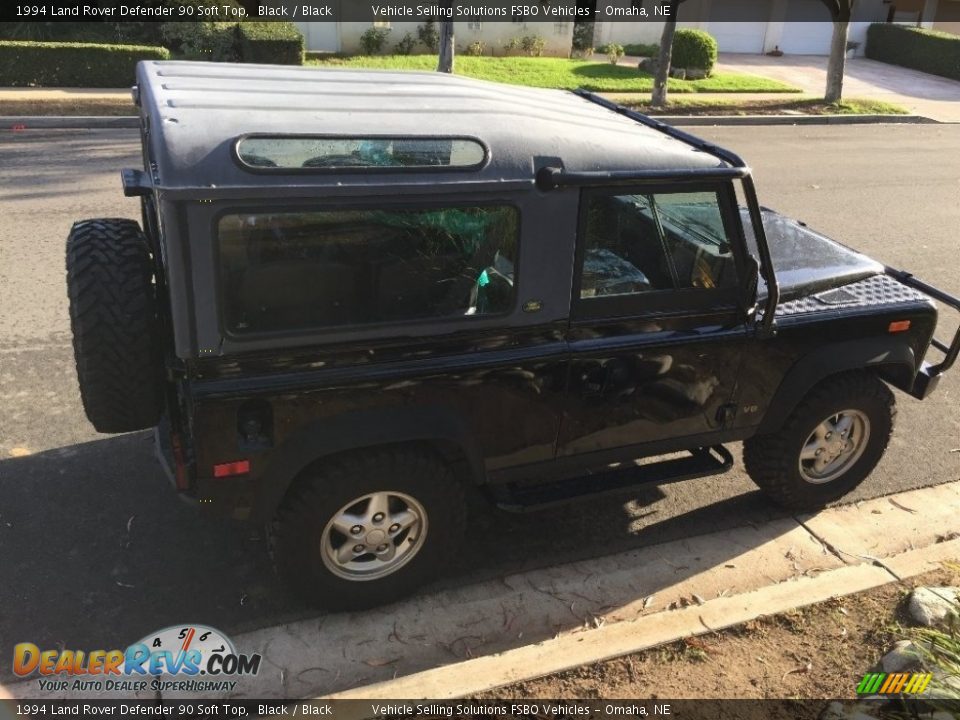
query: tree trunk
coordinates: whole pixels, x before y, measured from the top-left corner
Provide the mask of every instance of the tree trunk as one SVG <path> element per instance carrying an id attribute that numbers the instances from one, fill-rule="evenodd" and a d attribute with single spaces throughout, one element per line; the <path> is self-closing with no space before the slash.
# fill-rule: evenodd
<path id="1" fill-rule="evenodd" d="M 440 37 L 439 60 L 437 70 L 438 72 L 453 73 L 454 69 L 454 27 L 452 21 L 442 21 L 440 24 Z"/>
<path id="2" fill-rule="evenodd" d="M 833 21 L 833 31 L 830 56 L 828 65 L 825 97 L 825 101 L 829 103 L 839 102 L 842 96 L 849 27 L 849 19 L 842 19 Z"/>
<path id="3" fill-rule="evenodd" d="M 672 51 L 672 45 L 676 27 L 676 20 L 672 11 L 671 19 L 665 22 L 661 38 L 658 60 L 658 65 L 655 76 L 651 102 L 652 106 L 660 108 L 665 107 L 667 100 L 667 84 L 671 67 Z M 676 4 L 673 8 L 675 13 Z"/>

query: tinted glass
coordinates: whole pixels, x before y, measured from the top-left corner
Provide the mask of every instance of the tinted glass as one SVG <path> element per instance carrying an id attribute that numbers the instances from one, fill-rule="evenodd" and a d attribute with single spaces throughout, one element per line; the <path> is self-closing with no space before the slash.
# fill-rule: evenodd
<path id="1" fill-rule="evenodd" d="M 478 141 L 467 139 L 431 138 L 335 138 L 313 137 L 261 137 L 242 137 L 237 146 L 238 157 L 246 165 L 253 168 L 303 169 L 398 168 L 469 168 L 481 166 L 485 159 L 485 149 Z"/>
<path id="2" fill-rule="evenodd" d="M 717 193 L 711 192 L 660 194 L 591 194 L 587 196 L 585 242 L 580 298 L 634 294 L 653 291 L 693 288 L 733 287 L 737 284 L 734 262 L 727 239 Z"/>
<path id="3" fill-rule="evenodd" d="M 519 218 L 516 208 L 502 206 L 412 210 L 356 210 L 285 213 L 233 214 L 222 218 L 219 225 L 220 270 L 224 301 L 223 315 L 227 330 L 235 334 L 266 332 L 456 316 L 493 314 L 509 311 L 513 304 Z"/>

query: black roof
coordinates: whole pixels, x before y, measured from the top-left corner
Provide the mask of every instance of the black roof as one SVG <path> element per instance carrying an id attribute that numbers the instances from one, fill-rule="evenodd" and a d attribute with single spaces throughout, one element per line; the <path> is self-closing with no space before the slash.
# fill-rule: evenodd
<path id="1" fill-rule="evenodd" d="M 446 171 L 432 174 L 428 182 L 480 182 L 533 181 L 535 168 L 561 160 L 565 171 L 668 170 L 723 167 L 719 159 L 570 92 L 505 85 L 440 73 L 366 70 L 174 61 L 140 62 L 137 75 L 141 108 L 149 126 L 148 139 L 155 183 L 169 189 L 340 184 L 346 171 L 295 176 L 258 174 L 242 167 L 234 158 L 234 145 L 239 137 L 253 133 L 309 134 L 343 136 L 390 135 L 436 137 L 469 136 L 478 138 L 490 149 L 490 162 L 480 170 Z M 383 172 L 354 172 L 355 183 L 406 183 L 411 173 L 395 174 L 386 181 Z"/>

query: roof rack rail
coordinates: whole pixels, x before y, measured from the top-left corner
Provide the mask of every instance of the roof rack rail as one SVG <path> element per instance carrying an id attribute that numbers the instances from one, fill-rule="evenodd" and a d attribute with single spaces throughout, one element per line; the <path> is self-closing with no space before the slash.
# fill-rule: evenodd
<path id="1" fill-rule="evenodd" d="M 760 258 L 760 271 L 767 287 L 767 297 L 759 330 L 762 337 L 775 334 L 775 311 L 779 301 L 780 293 L 763 224 L 761 211 L 750 169 L 737 154 L 665 123 L 625 107 L 584 89 L 578 89 L 573 91 L 578 96 L 686 144 L 691 147 L 714 156 L 731 167 L 705 170 L 704 175 L 723 176 L 733 170 L 737 171 L 735 176 L 741 179 Z M 544 168 L 538 174 L 538 185 L 551 185 L 555 187 L 566 184 L 614 184 L 620 182 L 641 182 L 649 180 L 649 174 L 641 172 L 601 173 L 565 173 L 561 170 Z M 679 180 L 682 175 L 691 180 L 697 172 L 676 173 Z M 667 179 L 674 174 L 662 173 L 661 177 Z"/>

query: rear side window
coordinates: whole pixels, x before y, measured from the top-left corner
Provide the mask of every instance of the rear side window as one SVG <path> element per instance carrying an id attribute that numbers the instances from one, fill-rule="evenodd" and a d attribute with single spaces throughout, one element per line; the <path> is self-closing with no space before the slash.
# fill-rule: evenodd
<path id="1" fill-rule="evenodd" d="M 224 321 L 228 332 L 235 335 L 438 318 L 506 313 L 513 307 L 519 221 L 519 212 L 510 205 L 424 209 L 374 209 L 245 214 L 231 214 L 221 218 L 218 231 Z"/>
<path id="2" fill-rule="evenodd" d="M 236 146 L 237 158 L 248 168 L 262 170 L 291 170 L 408 169 L 467 170 L 480 168 L 486 161 L 486 148 L 478 141 L 472 138 L 384 137 L 260 136 L 241 137 Z"/>

